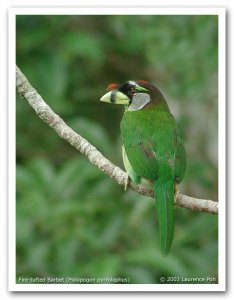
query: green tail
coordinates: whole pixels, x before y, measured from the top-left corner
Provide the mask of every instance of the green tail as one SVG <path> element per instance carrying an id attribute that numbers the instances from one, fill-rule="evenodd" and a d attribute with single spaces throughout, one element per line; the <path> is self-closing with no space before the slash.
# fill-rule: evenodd
<path id="1" fill-rule="evenodd" d="M 174 181 L 172 180 L 163 181 L 162 179 L 158 179 L 154 185 L 154 189 L 156 201 L 157 211 L 159 226 L 160 246 L 162 255 L 165 256 L 167 255 L 170 249 L 172 243 L 174 232 Z"/>

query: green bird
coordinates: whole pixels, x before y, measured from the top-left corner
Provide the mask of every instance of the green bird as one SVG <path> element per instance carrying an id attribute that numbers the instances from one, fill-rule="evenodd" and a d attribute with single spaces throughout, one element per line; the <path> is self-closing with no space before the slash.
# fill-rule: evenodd
<path id="1" fill-rule="evenodd" d="M 135 184 L 141 183 L 153 187 L 155 196 L 159 228 L 160 247 L 162 255 L 166 256 L 171 248 L 174 232 L 174 195 L 177 190 L 177 184 L 181 182 L 185 174 L 186 166 L 186 155 L 184 145 L 184 138 L 176 122 L 174 117 L 170 112 L 168 105 L 163 95 L 158 88 L 147 82 L 142 80 L 128 81 L 122 85 L 112 84 L 108 87 L 109 92 L 102 97 L 100 101 L 116 104 L 121 104 L 125 106 L 125 110 L 121 122 L 121 131 L 123 159 L 124 165 L 129 176 Z"/>

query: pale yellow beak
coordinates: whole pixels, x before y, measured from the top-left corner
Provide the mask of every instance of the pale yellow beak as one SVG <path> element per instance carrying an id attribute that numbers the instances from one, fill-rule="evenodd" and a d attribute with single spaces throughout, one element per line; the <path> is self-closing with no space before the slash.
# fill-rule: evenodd
<path id="1" fill-rule="evenodd" d="M 100 100 L 100 101 L 108 103 L 116 104 L 129 105 L 130 100 L 126 95 L 121 92 L 117 90 L 112 90 L 104 95 Z"/>

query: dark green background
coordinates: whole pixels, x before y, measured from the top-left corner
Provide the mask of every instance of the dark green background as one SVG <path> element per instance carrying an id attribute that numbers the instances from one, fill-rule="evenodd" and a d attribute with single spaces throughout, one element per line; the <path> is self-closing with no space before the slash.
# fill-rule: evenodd
<path id="1" fill-rule="evenodd" d="M 167 99 L 170 108 L 183 129 L 185 136 L 188 161 L 187 173 L 181 186 L 181 193 L 195 197 L 217 200 L 217 109 L 217 71 L 218 40 L 217 32 L 218 20 L 216 16 L 122 16 L 17 16 L 17 63 L 30 81 L 55 112 L 61 116 L 67 124 L 86 138 L 114 163 L 122 168 L 121 147 L 119 124 L 123 108 L 98 102 L 109 83 L 138 79 L 147 80 L 161 89 Z M 165 259 L 160 255 L 154 199 L 141 196 L 130 190 L 124 192 L 123 188 L 92 165 L 73 148 L 57 136 L 55 132 L 41 121 L 27 103 L 17 95 L 17 276 L 58 276 L 93 277 L 129 277 L 132 283 L 160 283 L 159 276 L 188 276 L 196 277 L 217 276 L 217 216 L 175 208 L 175 236 L 170 254 Z"/>

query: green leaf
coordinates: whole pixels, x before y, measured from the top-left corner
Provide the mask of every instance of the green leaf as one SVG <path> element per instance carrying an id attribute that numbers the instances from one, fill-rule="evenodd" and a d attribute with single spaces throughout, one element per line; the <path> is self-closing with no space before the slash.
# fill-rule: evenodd
<path id="1" fill-rule="evenodd" d="M 98 62 L 102 61 L 103 57 L 103 54 L 100 42 L 96 36 L 92 34 L 88 34 L 77 30 L 78 31 L 73 31 L 69 32 L 66 34 L 61 36 L 60 41 L 63 51 L 69 55 L 74 55 L 93 60 L 94 62 Z"/>
<path id="2" fill-rule="evenodd" d="M 78 117 L 80 118 L 75 118 L 69 122 L 69 124 L 75 131 L 79 133 L 92 144 L 100 151 L 104 154 L 109 155 L 111 155 L 114 150 L 109 137 L 108 136 L 106 131 L 101 125 L 97 123 L 92 120 L 82 117 Z"/>

